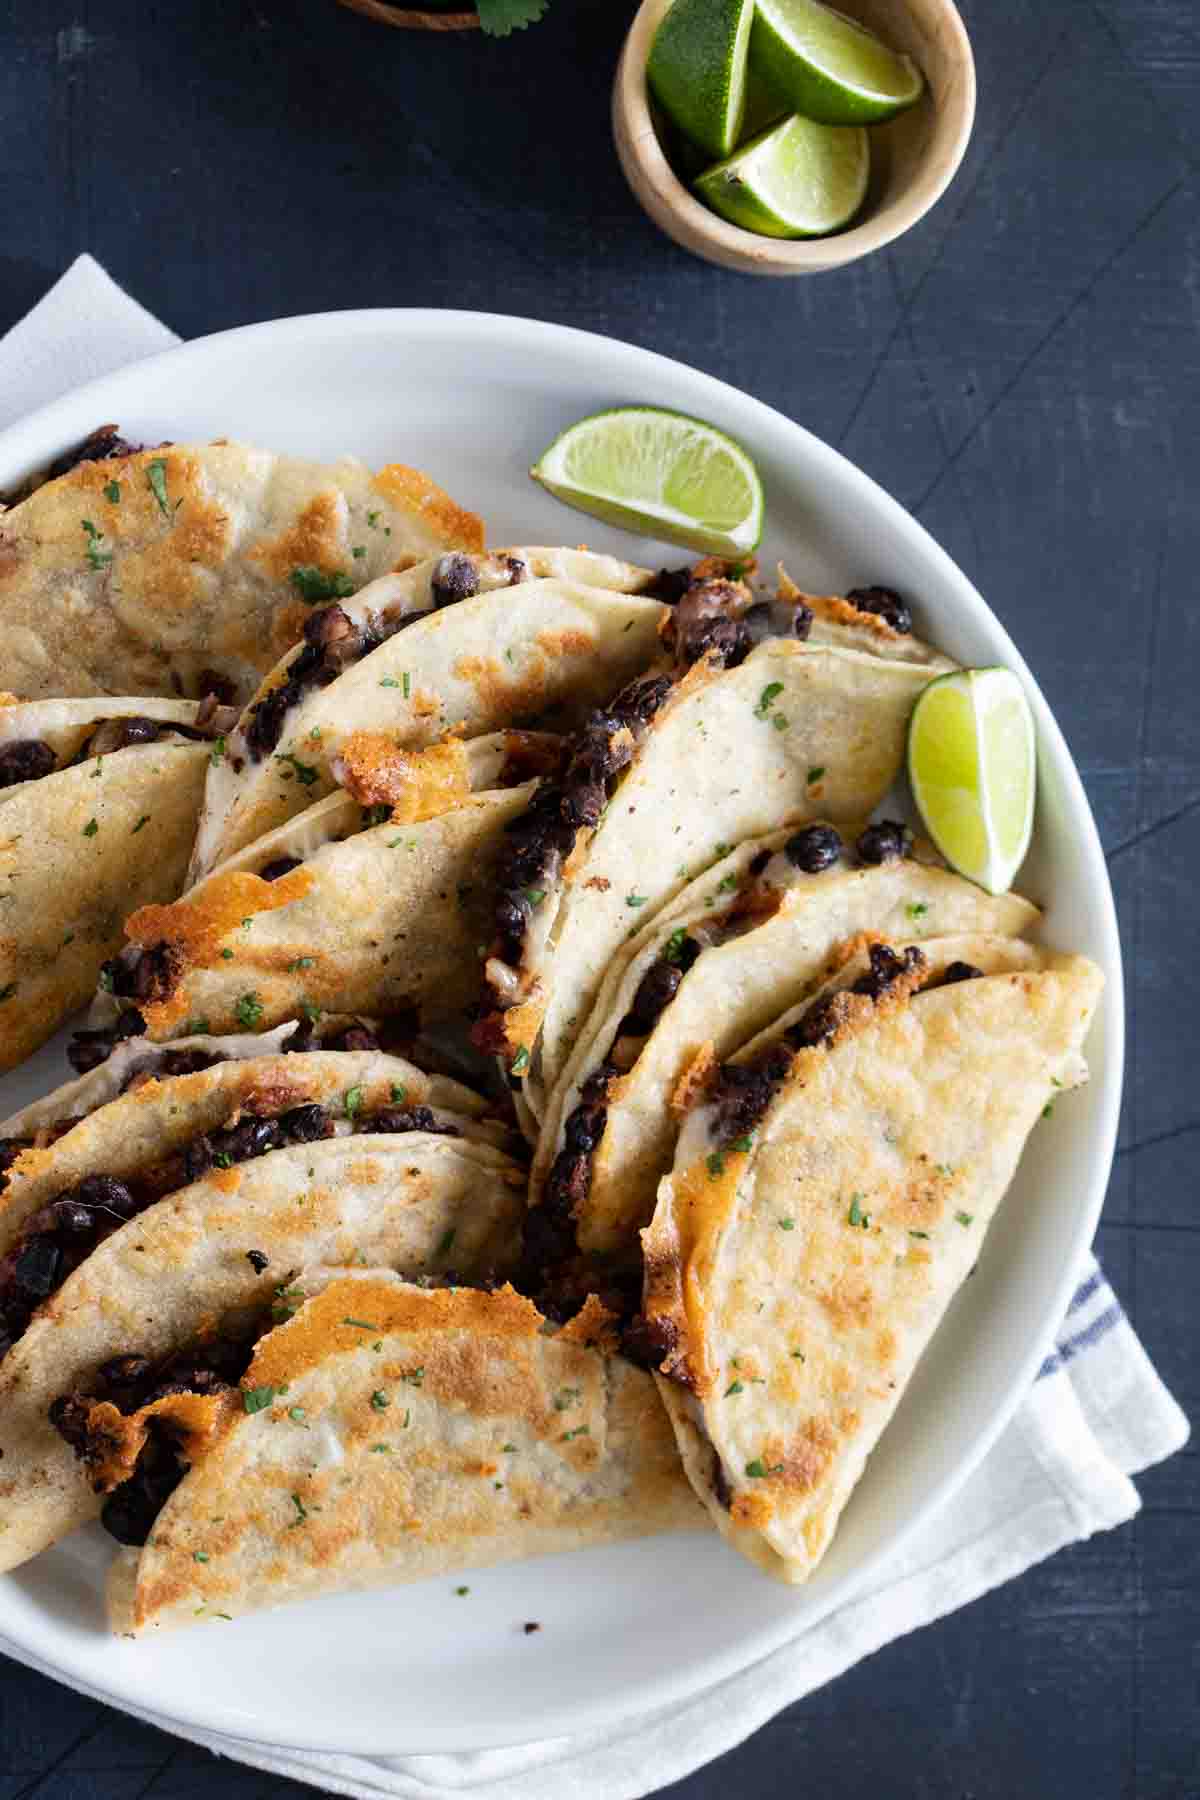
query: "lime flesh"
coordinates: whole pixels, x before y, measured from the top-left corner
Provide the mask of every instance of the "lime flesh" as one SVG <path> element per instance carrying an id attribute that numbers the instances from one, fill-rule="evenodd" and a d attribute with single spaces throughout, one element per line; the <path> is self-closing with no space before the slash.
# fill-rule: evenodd
<path id="1" fill-rule="evenodd" d="M 794 115 L 767 130 L 700 176 L 695 183 L 696 192 L 716 213 L 749 231 L 777 238 L 797 238 L 827 235 L 845 226 L 860 209 L 866 193 L 869 174 L 869 149 L 865 131 L 856 127 L 831 127 Z"/>
<path id="2" fill-rule="evenodd" d="M 647 78 L 652 93 L 672 122 L 711 157 L 727 156 L 739 139 L 744 113 L 747 57 L 755 0 L 675 0 L 655 35 L 647 63 Z"/>
<path id="3" fill-rule="evenodd" d="M 809 118 L 833 125 L 869 124 L 889 118 L 917 102 L 924 86 L 921 72 L 909 57 L 892 51 L 858 23 L 815 0 L 758 0 L 750 48 L 751 65 L 766 84 L 785 95 L 791 108 Z"/>
<path id="4" fill-rule="evenodd" d="M 931 837 L 948 862 L 959 872 L 993 893 L 1006 892 L 1024 859 L 1032 831 L 1036 784 L 1035 733 L 1028 702 L 1016 677 L 1003 668 L 958 671 L 935 680 L 922 693 L 913 712 L 908 739 L 908 773 L 916 803 Z"/>
<path id="5" fill-rule="evenodd" d="M 692 549 L 735 558 L 752 552 L 761 537 L 764 506 L 761 484 L 753 463 L 741 446 L 708 423 L 668 410 L 649 407 L 626 407 L 591 415 L 565 431 L 546 451 L 530 473 L 557 498 L 608 523 Z"/>

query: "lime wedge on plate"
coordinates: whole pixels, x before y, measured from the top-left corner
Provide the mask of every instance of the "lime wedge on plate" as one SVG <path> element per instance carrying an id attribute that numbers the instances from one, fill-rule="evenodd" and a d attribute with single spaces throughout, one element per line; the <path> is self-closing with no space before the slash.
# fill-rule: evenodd
<path id="1" fill-rule="evenodd" d="M 696 192 L 715 212 L 746 230 L 778 239 L 828 235 L 849 223 L 863 203 L 869 175 L 869 152 L 866 134 L 861 128 L 830 127 L 796 115 L 767 130 L 696 179 Z"/>
<path id="2" fill-rule="evenodd" d="M 736 557 L 751 553 L 761 537 L 764 507 L 761 483 L 753 463 L 742 447 L 710 424 L 666 409 L 633 406 L 596 413 L 571 426 L 546 451 L 530 473 L 557 498 L 608 523 L 658 539 L 713 554 Z"/>
<path id="3" fill-rule="evenodd" d="M 653 94 L 678 128 L 712 157 L 728 156 L 740 134 L 744 109 L 747 53 L 754 14 L 754 0 L 675 0 L 655 35 L 647 63 L 647 78 Z"/>
<path id="4" fill-rule="evenodd" d="M 908 773 L 919 812 L 937 847 L 956 870 L 994 894 L 1008 890 L 1025 856 L 1032 832 L 1036 781 L 1035 730 L 1028 702 L 1016 676 L 1002 667 L 952 672 L 928 684 L 914 707 L 908 737 Z"/>
<path id="5" fill-rule="evenodd" d="M 758 0 L 749 58 L 770 85 L 787 96 L 792 109 L 810 118 L 834 125 L 868 124 L 889 118 L 917 102 L 924 85 L 921 72 L 909 57 L 892 51 L 861 25 L 815 0 Z"/>

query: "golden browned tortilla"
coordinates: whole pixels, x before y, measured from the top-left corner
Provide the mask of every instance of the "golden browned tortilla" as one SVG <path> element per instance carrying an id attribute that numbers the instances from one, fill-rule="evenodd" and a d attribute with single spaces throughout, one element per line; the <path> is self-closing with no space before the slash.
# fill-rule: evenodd
<path id="1" fill-rule="evenodd" d="M 336 1134 L 212 1164 L 197 1180 L 173 1187 L 102 1239 L 40 1307 L 0 1364 L 0 1568 L 12 1568 L 100 1510 L 87 1471 L 48 1419 L 57 1396 L 90 1388 L 101 1365 L 126 1354 L 158 1359 L 185 1348 L 233 1313 L 270 1305 L 274 1292 L 308 1262 L 350 1265 L 364 1257 L 414 1276 L 452 1269 L 466 1275 L 512 1268 L 523 1207 L 524 1171 L 491 1142 L 479 1101 L 453 1082 L 424 1075 L 403 1060 L 373 1052 L 328 1052 L 233 1062 L 191 1075 L 149 1082 L 95 1113 L 51 1147 L 20 1156 L 0 1214 L 5 1250 L 19 1244 L 21 1229 L 47 1200 L 63 1196 L 97 1204 L 96 1190 L 79 1187 L 88 1177 L 107 1176 L 137 1192 L 171 1157 L 209 1134 L 316 1105 L 325 1109 Z M 400 1131 L 396 1108 L 429 1108 Z"/>
<path id="2" fill-rule="evenodd" d="M 750 1130 L 704 1136 L 685 1125 L 674 1173 L 663 1181 L 653 1225 L 645 1234 L 646 1308 L 665 1354 L 660 1384 L 691 1481 L 726 1540 L 777 1578 L 801 1583 L 824 1555 L 844 1505 L 939 1321 L 980 1252 L 985 1232 L 1012 1179 L 1027 1136 L 1054 1095 L 1087 1074 L 1080 1051 L 1103 985 L 1100 971 L 1085 958 L 1034 953 L 1027 945 L 1012 972 L 979 975 L 908 996 L 906 978 L 878 1005 L 864 995 L 849 995 L 831 1045 L 797 1050 L 782 1086 Z"/>
<path id="3" fill-rule="evenodd" d="M 557 1333 L 510 1287 L 491 1294 L 462 1288 L 423 1290 L 375 1270 L 337 1277 L 260 1343 L 242 1385 L 256 1406 L 227 1408 L 195 1463 L 158 1516 L 150 1544 L 120 1552 L 109 1584 L 113 1630 L 134 1634 L 247 1612 L 334 1591 L 397 1584 L 440 1573 L 671 1530 L 704 1528 L 705 1519 L 687 1484 L 651 1377 L 604 1350 L 604 1320 L 597 1308 Z"/>
<path id="4" fill-rule="evenodd" d="M 243 699 L 300 633 L 311 602 L 353 592 L 387 571 L 444 548 L 481 549 L 483 526 L 420 472 L 395 463 L 374 474 L 354 458 L 326 465 L 239 444 L 173 445 L 80 464 L 0 515 L 0 621 L 4 635 L 4 685 L 24 698 L 108 693 L 199 697 L 219 676 Z"/>
<path id="5" fill-rule="evenodd" d="M 173 733 L 172 727 L 194 725 L 197 704 L 121 698 L 113 701 L 50 701 L 0 706 L 0 753 L 33 741 L 57 755 L 60 766 L 44 776 L 0 789 L 0 1074 L 31 1055 L 93 991 L 103 963 L 120 947 L 124 918 L 136 907 L 173 900 L 182 887 L 204 789 L 211 745 Z M 71 760 L 100 722 L 133 713 L 151 718 L 167 736 L 78 762 Z"/>

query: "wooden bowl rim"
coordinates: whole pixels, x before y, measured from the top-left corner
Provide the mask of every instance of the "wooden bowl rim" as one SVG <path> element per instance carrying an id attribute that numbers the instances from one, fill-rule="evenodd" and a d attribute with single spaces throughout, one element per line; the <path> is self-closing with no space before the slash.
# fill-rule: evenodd
<path id="1" fill-rule="evenodd" d="M 893 241 L 919 220 L 941 196 L 957 171 L 971 134 L 976 106 L 976 75 L 970 40 L 953 0 L 931 0 L 949 28 L 948 62 L 957 65 L 961 77 L 945 100 L 937 104 L 935 133 L 908 187 L 880 214 L 869 214 L 860 223 L 832 236 L 793 240 L 768 238 L 742 229 L 709 210 L 675 175 L 658 139 L 651 115 L 645 70 L 653 34 L 672 0 L 642 0 L 622 50 L 613 88 L 613 128 L 619 160 L 636 198 L 654 221 L 681 245 L 708 260 L 748 272 L 782 274 L 819 272 L 844 265 Z M 927 154 L 937 144 L 936 161 Z"/>
<path id="2" fill-rule="evenodd" d="M 340 4 L 378 22 L 403 29 L 442 31 L 479 29 L 479 15 L 474 11 L 446 12 L 431 12 L 394 6 L 387 0 L 339 0 Z"/>

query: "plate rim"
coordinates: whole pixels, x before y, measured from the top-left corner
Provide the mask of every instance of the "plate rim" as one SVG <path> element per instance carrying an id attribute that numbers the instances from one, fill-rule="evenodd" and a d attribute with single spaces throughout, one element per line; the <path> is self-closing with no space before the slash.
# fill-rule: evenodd
<path id="1" fill-rule="evenodd" d="M 1047 753 L 1063 786 L 1075 847 L 1088 865 L 1097 903 L 1098 959 L 1105 972 L 1102 1069 L 1092 1076 L 1101 1093 L 1095 1132 L 1080 1162 L 1088 1189 L 1059 1277 L 1000 1404 L 973 1435 L 968 1451 L 929 1490 L 904 1524 L 807 1608 L 799 1627 L 782 1618 L 738 1639 L 735 1647 L 712 1647 L 649 1682 L 641 1678 L 632 1712 L 610 1697 L 559 1703 L 510 1735 L 436 1729 L 400 1742 L 386 1730 L 351 1744 L 293 1734 L 283 1741 L 247 1734 L 243 1716 L 202 1700 L 155 1714 L 138 1701 L 134 1681 L 96 1682 L 94 1675 L 49 1661 L 33 1645 L 0 1630 L 0 1649 L 108 1704 L 187 1733 L 216 1732 L 241 1744 L 350 1755 L 422 1754 L 502 1748 L 599 1728 L 690 1700 L 778 1650 L 855 1598 L 967 1481 L 1014 1416 L 1054 1338 L 1097 1226 L 1112 1170 L 1125 1068 L 1124 975 L 1114 896 L 1094 816 L 1071 751 L 1039 685 L 1000 618 L 923 524 L 845 454 L 773 406 L 692 365 L 625 340 L 558 323 L 472 309 L 378 307 L 294 315 L 243 325 L 176 344 L 69 390 L 0 432 L 0 485 L 21 477 L 73 437 L 78 412 L 95 404 L 97 418 L 112 407 L 124 383 L 167 367 L 186 375 L 215 353 L 269 339 L 295 343 L 329 334 L 346 339 L 383 332 L 401 337 L 454 334 L 534 352 L 548 335 L 575 345 L 582 365 L 599 352 L 620 355 L 633 387 L 640 369 L 678 374 L 720 400 L 804 439 L 811 452 L 836 464 L 839 476 L 937 568 L 958 613 L 1002 644 L 1008 664 L 1022 681 L 1034 712 L 1040 759 Z"/>

